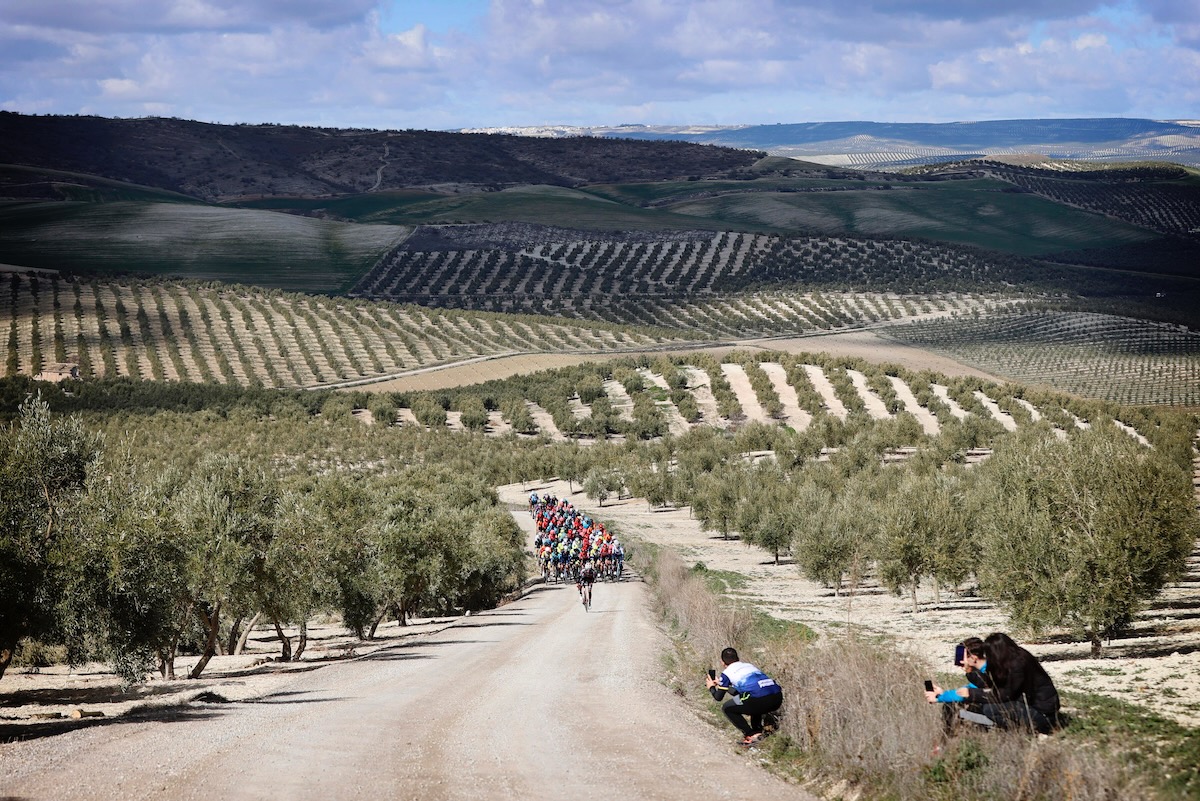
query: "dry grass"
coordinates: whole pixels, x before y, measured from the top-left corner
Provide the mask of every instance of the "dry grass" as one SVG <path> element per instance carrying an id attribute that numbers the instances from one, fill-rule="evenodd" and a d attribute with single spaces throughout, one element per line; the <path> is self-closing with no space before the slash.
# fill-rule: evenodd
<path id="1" fill-rule="evenodd" d="M 754 623 L 751 611 L 745 606 L 730 604 L 711 592 L 673 552 L 663 551 L 656 556 L 654 573 L 656 592 L 660 611 L 667 620 L 671 622 L 680 636 L 699 654 L 717 654 L 728 645 L 744 643 Z"/>

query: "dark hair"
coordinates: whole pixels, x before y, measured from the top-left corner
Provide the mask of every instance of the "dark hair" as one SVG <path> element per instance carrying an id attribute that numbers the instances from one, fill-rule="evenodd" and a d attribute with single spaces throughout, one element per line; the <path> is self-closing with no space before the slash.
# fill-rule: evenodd
<path id="1" fill-rule="evenodd" d="M 1033 660 L 1032 656 L 1008 635 L 1000 632 L 989 634 L 984 643 L 989 672 L 997 682 L 1005 682 L 1010 672 L 1019 671 L 1026 660 Z"/>
<path id="2" fill-rule="evenodd" d="M 1008 635 L 1000 632 L 990 634 L 986 639 L 985 644 L 991 657 L 1000 663 L 1007 663 L 1023 649 Z"/>
<path id="3" fill-rule="evenodd" d="M 965 653 L 987 661 L 988 657 L 988 649 L 984 641 L 977 637 L 968 637 L 962 641 Z"/>
<path id="4" fill-rule="evenodd" d="M 737 651 L 731 647 L 726 647 L 721 653 L 720 657 L 723 664 L 729 665 L 739 661 L 739 657 Z"/>

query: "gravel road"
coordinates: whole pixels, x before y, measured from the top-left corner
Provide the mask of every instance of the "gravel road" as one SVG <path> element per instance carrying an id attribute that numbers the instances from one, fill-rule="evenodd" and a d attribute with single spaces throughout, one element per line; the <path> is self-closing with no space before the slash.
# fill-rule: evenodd
<path id="1" fill-rule="evenodd" d="M 517 603 L 470 618 L 427 638 L 298 675 L 294 681 L 253 702 L 195 704 L 152 719 L 124 718 L 55 737 L 0 745 L 0 798 L 39 799 L 422 799 L 609 799 L 812 798 L 755 765 L 752 758 L 735 752 L 733 729 L 719 731 L 701 721 L 658 681 L 661 636 L 647 613 L 645 586 L 635 581 L 597 586 L 591 613 L 580 606 L 574 587 L 539 586 Z"/>

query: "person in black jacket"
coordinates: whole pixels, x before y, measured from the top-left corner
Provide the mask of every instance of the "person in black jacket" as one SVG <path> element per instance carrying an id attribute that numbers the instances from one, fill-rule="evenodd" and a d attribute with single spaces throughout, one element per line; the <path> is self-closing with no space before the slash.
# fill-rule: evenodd
<path id="1" fill-rule="evenodd" d="M 1060 698 L 1047 672 L 1032 654 L 1003 633 L 992 633 L 984 642 L 987 651 L 986 666 L 989 687 L 968 689 L 969 702 L 982 704 L 980 711 L 1000 728 L 1026 727 L 1045 735 L 1059 725 Z"/>
<path id="2" fill-rule="evenodd" d="M 962 649 L 962 662 L 955 662 L 963 671 L 967 682 L 965 686 L 952 689 L 944 689 L 934 683 L 933 689 L 926 692 L 926 698 L 929 703 L 939 703 L 942 711 L 944 732 L 948 735 L 952 734 L 961 719 L 973 719 L 962 712 L 980 713 L 981 704 L 977 701 L 971 702 L 970 697 L 971 690 L 983 691 L 985 696 L 990 696 L 993 686 L 987 671 L 987 662 L 988 650 L 983 640 L 976 637 L 967 637 L 960 645 Z"/>

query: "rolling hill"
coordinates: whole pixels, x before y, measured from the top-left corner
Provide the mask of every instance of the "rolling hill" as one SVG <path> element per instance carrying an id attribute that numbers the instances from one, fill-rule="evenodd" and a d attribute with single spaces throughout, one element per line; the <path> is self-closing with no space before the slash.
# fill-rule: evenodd
<path id="1" fill-rule="evenodd" d="M 894 123 L 863 121 L 838 121 L 785 124 L 699 127 L 627 125 L 589 128 L 544 126 L 533 128 L 470 129 L 551 137 L 588 135 L 636 139 L 665 139 L 761 150 L 774 154 L 832 165 L 862 168 L 895 168 L 953 160 L 969 156 L 992 156 L 1008 154 L 1039 154 L 1056 159 L 1124 161 L 1165 160 L 1200 167 L 1200 129 L 1192 124 L 1142 119 L 1112 118 L 1084 118 L 1080 119 L 1027 119 L 940 123 Z"/>

